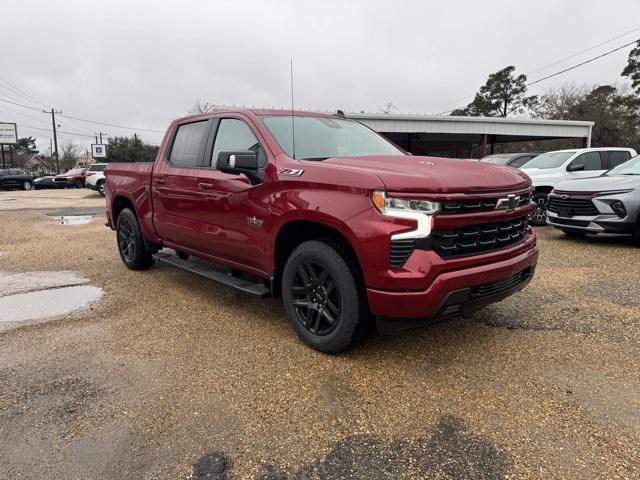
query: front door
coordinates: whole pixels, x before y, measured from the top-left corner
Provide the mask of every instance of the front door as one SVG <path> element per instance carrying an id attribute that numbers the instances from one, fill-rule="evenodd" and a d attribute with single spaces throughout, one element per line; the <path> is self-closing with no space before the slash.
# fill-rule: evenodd
<path id="1" fill-rule="evenodd" d="M 201 224 L 200 241 L 203 249 L 209 253 L 222 259 L 266 271 L 268 262 L 268 253 L 266 248 L 267 238 L 265 227 L 268 211 L 267 201 L 261 184 L 253 185 L 246 176 L 228 174 L 215 169 L 219 151 L 241 151 L 252 150 L 257 153 L 261 168 L 267 167 L 267 154 L 247 118 L 219 118 L 214 138 L 210 140 L 205 157 L 205 165 L 200 174 L 200 183 L 205 184 L 207 189 L 203 193 L 197 210 Z"/>
<path id="2" fill-rule="evenodd" d="M 594 177 L 597 176 L 607 171 L 605 164 L 605 160 L 602 155 L 603 152 L 597 151 L 590 151 L 581 154 L 574 159 L 567 168 L 567 179 Z M 571 171 L 571 168 L 581 164 L 584 168 L 580 170 Z"/>

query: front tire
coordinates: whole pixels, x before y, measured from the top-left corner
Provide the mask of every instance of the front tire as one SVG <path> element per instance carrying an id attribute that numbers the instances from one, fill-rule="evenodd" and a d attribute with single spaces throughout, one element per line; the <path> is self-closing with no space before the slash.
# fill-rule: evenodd
<path id="1" fill-rule="evenodd" d="M 80 180 L 76 180 L 75 184 L 75 188 L 78 189 L 83 188 L 83 182 Z"/>
<path id="2" fill-rule="evenodd" d="M 339 248 L 321 241 L 307 241 L 298 246 L 290 255 L 284 269 L 282 281 L 283 300 L 288 319 L 299 338 L 313 349 L 326 353 L 337 353 L 349 349 L 367 329 L 370 317 L 365 291 L 357 267 Z"/>
<path id="3" fill-rule="evenodd" d="M 129 269 L 136 270 L 142 270 L 150 268 L 154 262 L 152 253 L 146 250 L 141 231 L 135 214 L 131 209 L 125 208 L 120 213 L 117 220 L 116 229 L 118 249 L 123 262 Z"/>
<path id="4" fill-rule="evenodd" d="M 26 191 L 32 190 L 33 189 L 33 185 L 32 182 L 28 181 L 24 181 L 22 185 L 22 189 Z"/>
<path id="5" fill-rule="evenodd" d="M 531 214 L 530 223 L 535 226 L 545 226 L 547 223 L 547 216 L 548 194 L 544 192 L 534 192 L 532 196 L 532 200 L 536 205 L 536 211 Z"/>

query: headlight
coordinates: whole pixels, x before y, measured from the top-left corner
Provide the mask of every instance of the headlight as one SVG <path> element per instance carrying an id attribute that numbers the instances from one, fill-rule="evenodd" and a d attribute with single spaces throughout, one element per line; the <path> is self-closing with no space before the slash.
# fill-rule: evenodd
<path id="1" fill-rule="evenodd" d="M 410 199 L 391 197 L 387 197 L 384 191 L 372 191 L 372 202 L 381 213 L 402 212 L 412 212 L 421 213 L 425 215 L 435 215 L 440 209 L 440 203 L 428 200 Z"/>

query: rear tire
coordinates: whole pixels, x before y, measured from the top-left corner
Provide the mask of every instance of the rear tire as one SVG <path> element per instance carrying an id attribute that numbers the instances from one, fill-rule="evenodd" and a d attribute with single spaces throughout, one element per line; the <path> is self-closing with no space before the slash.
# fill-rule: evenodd
<path id="1" fill-rule="evenodd" d="M 284 304 L 288 319 L 299 338 L 311 348 L 326 353 L 336 353 L 344 351 L 351 347 L 370 330 L 371 320 L 364 287 L 357 267 L 351 259 L 336 246 L 320 241 L 307 241 L 296 247 L 287 260 L 282 277 L 282 292 Z"/>
<path id="2" fill-rule="evenodd" d="M 532 213 L 530 219 L 530 223 L 535 226 L 543 226 L 547 225 L 547 216 L 548 194 L 544 192 L 534 192 L 532 196 L 532 200 L 536 205 L 536 211 Z"/>
<path id="3" fill-rule="evenodd" d="M 632 238 L 633 242 L 636 246 L 640 247 L 640 221 L 638 221 L 636 225 L 634 233 L 632 234 Z"/>
<path id="4" fill-rule="evenodd" d="M 28 181 L 24 181 L 26 182 L 23 182 L 22 189 L 26 191 L 28 191 L 33 189 L 33 185 L 32 182 Z"/>
<path id="5" fill-rule="evenodd" d="M 105 182 L 103 181 L 102 181 L 97 184 L 97 189 L 99 194 L 104 197 L 106 194 L 105 186 Z"/>
<path id="6" fill-rule="evenodd" d="M 135 214 L 131 209 L 125 208 L 120 213 L 117 220 L 116 229 L 118 249 L 123 262 L 129 269 L 136 270 L 142 270 L 150 268 L 155 263 L 151 252 L 146 249 L 142 234 Z"/>
<path id="7" fill-rule="evenodd" d="M 76 180 L 75 184 L 75 188 L 79 189 L 82 188 L 83 188 L 83 182 L 80 180 Z"/>

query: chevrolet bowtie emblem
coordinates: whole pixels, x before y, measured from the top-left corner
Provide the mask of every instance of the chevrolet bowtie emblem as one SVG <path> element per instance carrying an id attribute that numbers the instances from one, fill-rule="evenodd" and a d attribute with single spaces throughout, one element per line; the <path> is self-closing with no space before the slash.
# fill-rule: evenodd
<path id="1" fill-rule="evenodd" d="M 519 205 L 520 201 L 520 196 L 512 194 L 507 195 L 507 197 L 498 199 L 497 203 L 495 208 L 498 209 L 513 210 Z"/>

